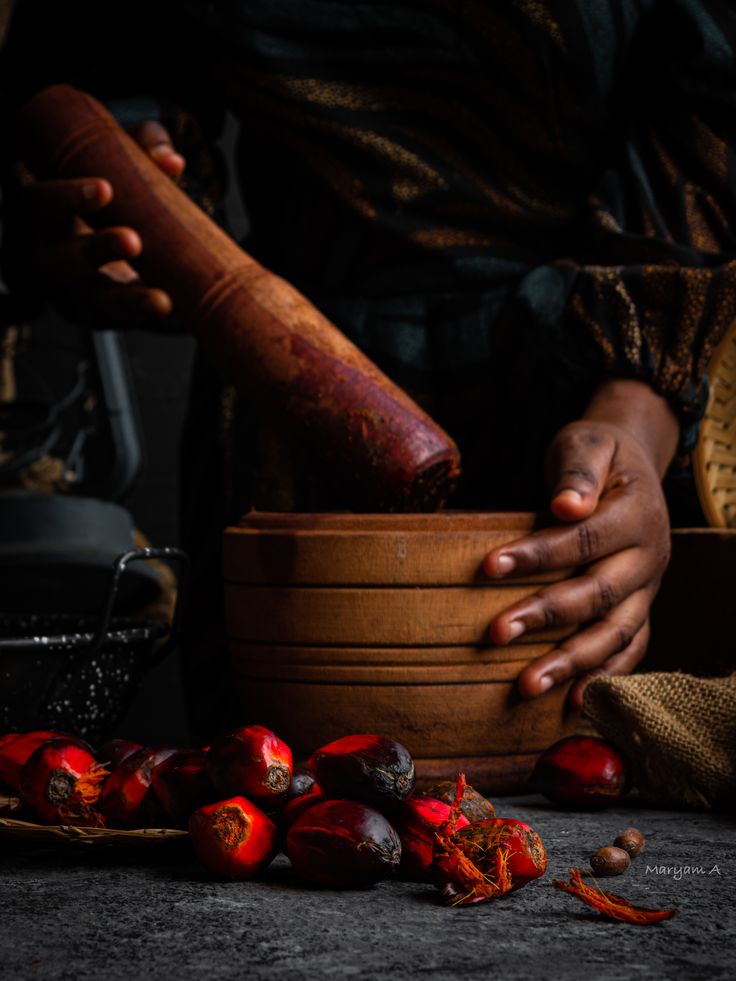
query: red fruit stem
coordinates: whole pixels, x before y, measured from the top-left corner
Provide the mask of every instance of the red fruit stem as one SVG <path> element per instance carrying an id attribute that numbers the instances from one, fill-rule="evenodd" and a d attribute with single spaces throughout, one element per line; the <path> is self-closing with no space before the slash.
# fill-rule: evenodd
<path id="1" fill-rule="evenodd" d="M 496 850 L 494 857 L 494 868 L 492 876 L 482 873 L 471 859 L 459 848 L 453 845 L 446 839 L 444 843 L 446 849 L 445 854 L 437 863 L 439 867 L 450 872 L 451 879 L 456 883 L 465 887 L 468 891 L 459 895 L 451 901 L 451 906 L 466 905 L 490 900 L 511 891 L 513 883 L 507 867 L 508 863 L 509 849 L 501 847 Z"/>
<path id="2" fill-rule="evenodd" d="M 103 816 L 94 807 L 99 797 L 104 781 L 110 773 L 103 764 L 96 763 L 91 766 L 76 780 L 74 788 L 67 801 L 59 806 L 58 811 L 60 818 L 67 821 L 84 823 L 85 826 L 104 827 L 105 823 Z"/>
<path id="3" fill-rule="evenodd" d="M 463 885 L 468 891 L 453 899 L 451 906 L 463 905 L 490 900 L 512 890 L 513 883 L 508 867 L 509 848 L 501 846 L 496 849 L 494 857 L 494 869 L 491 875 L 483 874 L 475 864 L 451 839 L 461 815 L 460 809 L 466 789 L 465 773 L 459 773 L 457 777 L 455 797 L 452 803 L 448 820 L 436 831 L 438 855 L 436 863 L 451 879 Z"/>
<path id="4" fill-rule="evenodd" d="M 239 807 L 231 805 L 224 805 L 216 813 L 212 823 L 212 834 L 222 845 L 227 850 L 235 849 L 244 841 L 248 834 L 252 821 Z"/>
<path id="5" fill-rule="evenodd" d="M 592 886 L 583 882 L 580 870 L 576 868 L 570 870 L 570 883 L 555 879 L 553 883 L 555 888 L 575 896 L 608 918 L 637 925 L 648 925 L 669 919 L 676 914 L 677 909 L 655 910 L 636 906 L 620 896 L 603 891 L 598 885 Z"/>
<path id="6" fill-rule="evenodd" d="M 448 837 L 454 833 L 461 811 L 461 806 L 467 785 L 466 778 L 464 773 L 458 773 L 456 781 L 456 787 L 455 796 L 450 808 L 450 813 L 446 822 L 438 828 L 437 833 L 439 838 Z"/>

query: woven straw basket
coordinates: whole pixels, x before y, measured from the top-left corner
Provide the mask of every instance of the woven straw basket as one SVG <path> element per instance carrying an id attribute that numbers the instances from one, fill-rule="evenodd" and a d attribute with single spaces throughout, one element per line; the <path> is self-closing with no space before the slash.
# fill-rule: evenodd
<path id="1" fill-rule="evenodd" d="M 708 523 L 713 527 L 736 528 L 736 324 L 734 324 L 714 354 L 709 367 L 709 376 L 711 391 L 708 407 L 701 425 L 699 437 L 693 458 L 693 468 L 699 499 Z"/>

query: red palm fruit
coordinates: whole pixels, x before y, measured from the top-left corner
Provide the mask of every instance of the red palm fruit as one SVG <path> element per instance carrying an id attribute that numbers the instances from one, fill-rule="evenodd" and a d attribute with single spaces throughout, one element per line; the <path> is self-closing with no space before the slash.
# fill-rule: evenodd
<path id="1" fill-rule="evenodd" d="M 401 857 L 401 844 L 398 834 L 381 813 L 365 804 L 346 800 L 329 800 L 309 808 L 291 827 L 287 836 L 287 852 L 296 873 L 311 883 L 330 888 L 365 887 L 390 876 L 398 869 Z"/>
<path id="2" fill-rule="evenodd" d="M 413 881 L 422 882 L 431 882 L 430 870 L 438 830 L 448 823 L 451 816 L 451 807 L 448 803 L 426 796 L 405 800 L 392 818 L 392 823 L 400 837 L 402 849 L 400 870 L 403 878 Z M 456 828 L 460 829 L 470 823 L 462 813 L 458 815 Z"/>
<path id="3" fill-rule="evenodd" d="M 435 847 L 431 876 L 446 898 L 454 905 L 465 905 L 489 900 L 521 887 L 544 874 L 547 863 L 546 852 L 539 836 L 526 823 L 512 819 L 494 818 L 470 825 L 450 835 L 439 834 Z"/>
<path id="4" fill-rule="evenodd" d="M 467 819 L 469 823 L 474 823 L 494 817 L 495 813 L 493 805 L 483 796 L 471 786 L 466 784 L 462 799 L 460 803 L 460 811 Z M 424 796 L 438 800 L 451 806 L 456 796 L 456 781 L 448 781 L 438 783 L 424 792 Z"/>
<path id="5" fill-rule="evenodd" d="M 390 814 L 410 795 L 415 783 L 415 770 L 413 760 L 404 746 L 392 739 L 374 734 L 360 734 L 340 738 L 318 749 L 307 762 L 326 798 L 346 798 L 364 803 Z"/>
<path id="6" fill-rule="evenodd" d="M 243 795 L 264 805 L 283 802 L 289 789 L 292 775 L 292 754 L 290 748 L 270 730 L 258 725 L 237 728 L 214 742 L 207 753 L 207 769 L 215 789 L 224 796 Z"/>
<path id="7" fill-rule="evenodd" d="M 586 736 L 571 736 L 556 742 L 539 757 L 532 776 L 532 783 L 535 789 L 557 805 L 570 808 L 601 809 L 614 803 L 629 790 L 628 767 L 625 758 L 615 746 L 601 738 Z"/>
<path id="8" fill-rule="evenodd" d="M 142 809 L 150 787 L 152 770 L 161 762 L 178 751 L 173 748 L 144 748 L 128 757 L 111 775 L 105 785 L 99 799 L 99 809 L 109 826 L 132 827 L 153 823 L 157 826 L 160 822 L 154 817 L 143 813 Z"/>
<path id="9" fill-rule="evenodd" d="M 278 816 L 278 824 L 282 835 L 286 835 L 288 831 L 304 813 L 312 807 L 325 801 L 325 798 L 319 787 L 315 784 L 309 792 L 297 797 L 291 799 L 282 810 Z"/>
<path id="10" fill-rule="evenodd" d="M 100 785 L 108 773 L 96 760 L 90 748 L 86 748 L 75 739 L 57 738 L 46 741 L 36 748 L 26 761 L 22 769 L 19 789 L 21 801 L 42 821 L 48 823 L 65 823 L 99 824 L 99 816 L 94 808 L 100 792 Z"/>
<path id="11" fill-rule="evenodd" d="M 195 810 L 215 800 L 217 796 L 207 772 L 205 751 L 199 750 L 180 750 L 167 757 L 155 766 L 151 772 L 151 787 L 161 804 L 166 815 L 177 826 L 186 827 L 190 816 Z"/>
<path id="12" fill-rule="evenodd" d="M 512 880 L 512 889 L 518 888 L 543 875 L 547 866 L 546 851 L 538 834 L 527 824 L 519 820 L 507 818 L 492 818 L 471 826 L 474 830 L 465 832 L 464 838 L 477 852 L 482 867 L 481 851 L 493 848 L 507 848 L 507 868 Z"/>
<path id="13" fill-rule="evenodd" d="M 19 788 L 22 768 L 29 757 L 40 745 L 54 738 L 74 738 L 58 732 L 42 730 L 25 733 L 11 733 L 0 737 L 0 782 L 16 792 Z M 87 746 L 80 741 L 81 745 Z"/>
<path id="14" fill-rule="evenodd" d="M 254 876 L 271 862 L 277 851 L 277 833 L 275 825 L 257 806 L 241 796 L 236 796 L 231 799 L 209 804 L 194 811 L 189 821 L 189 830 L 193 847 L 199 858 L 208 870 L 219 877 L 233 879 L 247 879 Z"/>
<path id="15" fill-rule="evenodd" d="M 293 769 L 292 777 L 287 795 L 287 801 L 290 801 L 303 795 L 310 792 L 316 783 L 314 775 L 307 768 L 302 767 Z"/>
<path id="16" fill-rule="evenodd" d="M 106 766 L 110 771 L 114 771 L 123 762 L 130 756 L 144 748 L 141 744 L 123 739 L 118 738 L 109 740 L 100 747 L 96 753 L 98 760 Z"/>

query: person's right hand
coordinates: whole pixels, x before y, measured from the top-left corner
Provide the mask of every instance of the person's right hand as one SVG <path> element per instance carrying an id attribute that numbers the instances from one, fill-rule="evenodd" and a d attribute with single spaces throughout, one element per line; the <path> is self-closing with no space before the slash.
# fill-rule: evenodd
<path id="1" fill-rule="evenodd" d="M 79 179 L 31 180 L 21 189 L 17 218 L 22 225 L 26 246 L 19 260 L 31 267 L 22 271 L 22 278 L 49 297 L 64 312 L 77 321 L 95 327 L 124 328 L 134 326 L 153 326 L 172 311 L 172 303 L 167 293 L 143 282 L 129 262 L 141 253 L 143 245 L 137 230 L 119 225 L 95 231 L 85 219 L 104 209 L 116 193 L 108 180 L 92 176 Z M 174 149 L 167 130 L 158 122 L 150 121 L 139 126 L 132 134 L 165 174 L 175 178 L 184 171 L 185 161 Z"/>

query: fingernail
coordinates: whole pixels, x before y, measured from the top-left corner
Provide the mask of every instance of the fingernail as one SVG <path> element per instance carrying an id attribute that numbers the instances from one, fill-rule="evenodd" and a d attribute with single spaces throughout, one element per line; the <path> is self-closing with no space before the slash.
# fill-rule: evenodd
<path id="1" fill-rule="evenodd" d="M 169 143 L 158 143 L 149 149 L 149 155 L 153 158 L 157 160 L 170 155 L 174 152 L 173 151 Z"/>
<path id="2" fill-rule="evenodd" d="M 583 500 L 583 496 L 578 491 L 571 489 L 567 489 L 556 494 L 556 500 L 564 499 L 563 498 L 573 504 L 580 504 Z"/>
<path id="3" fill-rule="evenodd" d="M 170 311 L 170 302 L 162 298 L 161 294 L 147 295 L 142 302 L 142 307 L 146 313 L 157 315 L 167 315 Z"/>
<path id="4" fill-rule="evenodd" d="M 126 240 L 118 238 L 114 238 L 111 245 L 111 251 L 117 256 L 125 258 L 129 256 L 129 246 Z"/>
<path id="5" fill-rule="evenodd" d="M 539 680 L 538 685 L 539 693 L 541 694 L 545 692 L 551 688 L 554 684 L 554 680 L 552 676 L 548 674 L 542 676 Z"/>
<path id="6" fill-rule="evenodd" d="M 168 164 L 179 167 L 183 167 L 185 162 L 183 157 L 171 148 L 170 144 L 160 144 L 149 149 L 149 154 L 155 161 L 160 162 L 166 160 Z"/>
<path id="7" fill-rule="evenodd" d="M 99 188 L 97 184 L 91 183 L 83 184 L 81 190 L 82 196 L 87 200 L 95 200 L 99 195 Z"/>
<path id="8" fill-rule="evenodd" d="M 513 640 L 522 634 L 525 628 L 523 622 L 519 620 L 513 620 L 508 626 L 508 639 L 509 641 Z"/>
<path id="9" fill-rule="evenodd" d="M 510 555 L 504 554 L 497 558 L 496 563 L 497 575 L 500 576 L 506 575 L 512 571 L 516 566 L 516 560 Z"/>

